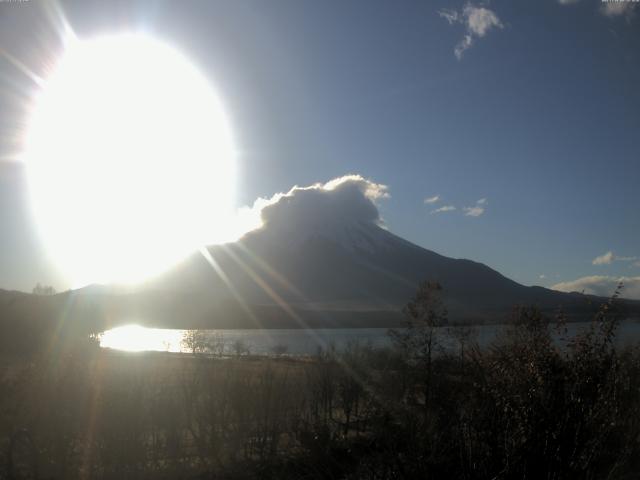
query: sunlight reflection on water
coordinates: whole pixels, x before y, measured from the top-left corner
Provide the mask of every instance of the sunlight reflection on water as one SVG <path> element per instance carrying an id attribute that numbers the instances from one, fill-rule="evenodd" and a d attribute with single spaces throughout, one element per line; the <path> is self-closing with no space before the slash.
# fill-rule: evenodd
<path id="1" fill-rule="evenodd" d="M 149 328 L 136 325 L 126 325 L 109 330 L 100 335 L 100 347 L 134 352 L 137 351 L 161 351 L 178 352 L 182 351 L 182 342 L 185 332 L 184 330 L 166 329 Z"/>
<path id="2" fill-rule="evenodd" d="M 319 329 L 315 330 L 293 329 L 245 329 L 199 330 L 208 346 L 203 349 L 209 353 L 229 355 L 244 354 L 248 353 L 260 355 L 282 354 L 297 355 L 315 355 L 320 347 L 325 350 L 333 348 L 341 350 L 351 343 L 381 347 L 389 346 L 391 342 L 386 328 L 369 328 L 347 329 Z M 100 347 L 133 352 L 148 351 L 177 352 L 192 352 L 188 342 L 183 341 L 190 330 L 149 328 L 138 325 L 126 325 L 106 331 L 100 335 Z M 633 321 L 625 321 L 620 324 L 616 337 L 616 343 L 622 346 L 640 341 L 640 323 Z M 485 325 L 476 327 L 475 338 L 480 346 L 488 346 L 505 325 Z M 569 336 L 573 335 L 589 324 L 572 323 L 567 325 Z M 446 326 L 440 332 L 445 334 L 444 343 L 451 343 L 451 338 L 446 335 Z"/>
<path id="3" fill-rule="evenodd" d="M 318 352 L 318 348 L 328 349 L 335 348 L 339 350 L 344 348 L 347 344 L 355 342 L 377 346 L 389 345 L 388 328 L 362 328 L 360 329 L 321 329 L 315 330 L 293 329 L 246 329 L 200 330 L 208 347 L 204 347 L 207 353 L 215 353 L 227 355 L 248 354 L 268 355 L 273 354 L 312 355 Z M 102 332 L 100 336 L 100 347 L 133 352 L 142 351 L 191 352 L 192 350 L 185 337 L 191 330 L 149 328 L 138 325 L 127 325 Z"/>

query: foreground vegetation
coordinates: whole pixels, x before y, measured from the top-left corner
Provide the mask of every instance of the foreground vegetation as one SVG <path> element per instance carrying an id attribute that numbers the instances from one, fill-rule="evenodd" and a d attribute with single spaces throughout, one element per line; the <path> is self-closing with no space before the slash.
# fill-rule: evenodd
<path id="1" fill-rule="evenodd" d="M 0 381 L 0 478 L 133 478 L 380 479 L 445 478 L 478 479 L 539 478 L 637 478 L 640 468 L 640 350 L 617 350 L 614 344 L 617 322 L 614 299 L 603 307 L 585 330 L 573 338 L 565 338 L 562 316 L 550 320 L 531 307 L 517 310 L 511 324 L 489 348 L 479 349 L 474 342 L 472 328 L 452 327 L 446 340 L 435 329 L 446 324 L 446 312 L 440 302 L 438 285 L 424 284 L 407 308 L 407 328 L 393 332 L 394 348 L 380 349 L 354 344 L 341 352 L 323 351 L 313 358 L 253 357 L 220 358 L 204 354 L 128 354 L 104 351 L 78 342 L 63 346 L 52 344 L 28 359 L 5 357 Z M 443 340 L 456 342 L 455 351 L 441 349 Z"/>

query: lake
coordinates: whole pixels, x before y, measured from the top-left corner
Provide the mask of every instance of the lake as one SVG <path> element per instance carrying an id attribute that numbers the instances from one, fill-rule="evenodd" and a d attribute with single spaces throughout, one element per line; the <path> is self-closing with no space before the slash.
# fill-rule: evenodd
<path id="1" fill-rule="evenodd" d="M 318 352 L 318 348 L 343 350 L 349 343 L 370 344 L 375 347 L 383 347 L 391 344 L 387 328 L 333 329 L 318 329 L 314 330 L 294 329 L 246 329 L 198 330 L 195 336 L 189 330 L 148 328 L 137 325 L 128 325 L 108 330 L 100 335 L 100 347 L 128 351 L 150 351 L 191 352 L 184 339 L 205 340 L 211 344 L 216 352 L 225 355 L 240 353 L 248 353 L 258 355 L 285 354 L 294 355 L 312 355 Z M 616 338 L 616 344 L 623 346 L 640 341 L 640 323 L 635 321 L 625 321 L 620 324 Z M 482 346 L 488 345 L 504 327 L 503 325 L 486 325 L 475 327 L 477 341 Z M 567 326 L 570 336 L 589 325 L 584 323 L 569 323 Z M 442 327 L 441 332 L 446 334 L 446 327 Z"/>

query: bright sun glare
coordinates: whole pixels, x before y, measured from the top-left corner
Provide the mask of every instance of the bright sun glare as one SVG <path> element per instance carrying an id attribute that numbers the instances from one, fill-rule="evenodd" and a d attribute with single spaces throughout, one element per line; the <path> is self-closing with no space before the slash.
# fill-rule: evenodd
<path id="1" fill-rule="evenodd" d="M 100 339 L 100 344 L 102 347 L 134 352 L 139 351 L 163 351 L 180 352 L 185 331 L 179 330 L 170 330 L 147 328 L 137 325 L 125 325 L 107 331 L 103 333 Z"/>
<path id="2" fill-rule="evenodd" d="M 160 271 L 202 245 L 225 240 L 228 236 L 235 178 L 232 136 L 221 103 L 203 76 L 177 51 L 154 39 L 132 34 L 70 42 L 45 82 L 34 103 L 26 138 L 26 155 L 33 206 L 44 239 L 54 259 L 70 276 L 76 286 L 94 282 L 135 282 Z"/>

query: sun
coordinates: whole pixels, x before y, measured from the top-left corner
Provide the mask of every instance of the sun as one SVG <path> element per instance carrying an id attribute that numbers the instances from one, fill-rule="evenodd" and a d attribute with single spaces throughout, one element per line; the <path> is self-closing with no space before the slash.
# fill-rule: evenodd
<path id="1" fill-rule="evenodd" d="M 159 272 L 201 246 L 226 240 L 230 226 L 235 178 L 234 150 L 231 131 L 221 102 L 203 75 L 179 52 L 156 39 L 136 34 L 125 34 L 70 42 L 46 79 L 33 103 L 25 141 L 25 154 L 32 202 L 38 225 L 52 257 L 70 277 L 75 286 L 96 282 L 135 282 Z"/>

